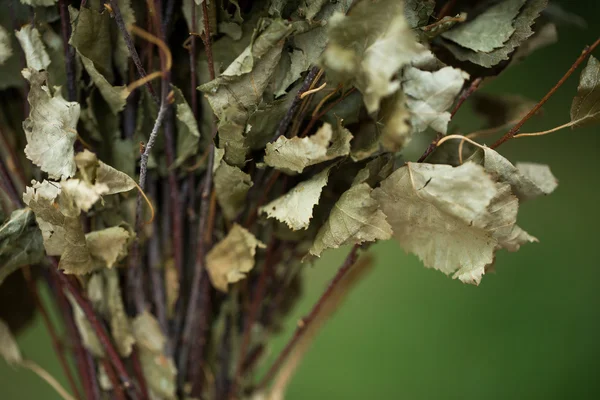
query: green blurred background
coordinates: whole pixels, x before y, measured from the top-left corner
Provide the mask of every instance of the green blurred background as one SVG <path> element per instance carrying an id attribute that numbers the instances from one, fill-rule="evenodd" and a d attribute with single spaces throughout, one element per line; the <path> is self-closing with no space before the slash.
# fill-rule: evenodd
<path id="1" fill-rule="evenodd" d="M 518 224 L 540 239 L 540 243 L 526 245 L 517 253 L 500 252 L 496 263 L 497 273 L 485 276 L 479 287 L 464 285 L 436 271 L 425 269 L 415 257 L 405 254 L 393 241 L 372 247 L 378 265 L 354 291 L 340 310 L 323 329 L 303 361 L 289 388 L 287 399 L 537 399 L 600 399 L 600 287 L 599 226 L 600 168 L 598 126 L 574 131 L 566 130 L 542 137 L 519 139 L 504 144 L 500 152 L 513 161 L 531 161 L 549 164 L 561 183 L 551 196 L 522 205 Z M 564 7 L 584 17 L 589 25 L 586 31 L 570 26 L 559 27 L 560 42 L 539 51 L 495 80 L 485 84 L 484 91 L 521 94 L 532 99 L 540 99 L 569 67 L 586 44 L 590 44 L 597 38 L 600 7 L 598 0 L 561 2 Z M 286 331 L 275 342 L 267 366 L 286 341 L 299 318 L 307 312 L 345 256 L 345 251 L 329 253 L 307 273 L 307 295 L 296 308 Z M 0 360 L 0 399 L 60 399 L 47 385 L 28 371 L 14 370 Z M 544 114 L 526 125 L 524 131 L 544 130 L 569 121 L 570 104 L 577 85 L 579 70 L 544 107 Z M 32 328 L 18 338 L 23 352 L 64 381 L 49 339 L 38 316 Z M 466 107 L 456 116 L 455 123 L 463 134 L 477 127 Z"/>

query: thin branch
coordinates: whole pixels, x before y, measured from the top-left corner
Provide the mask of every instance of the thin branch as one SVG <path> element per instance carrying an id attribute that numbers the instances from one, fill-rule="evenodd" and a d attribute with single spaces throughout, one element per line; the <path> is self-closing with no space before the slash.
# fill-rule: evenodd
<path id="1" fill-rule="evenodd" d="M 205 174 L 202 191 L 197 236 L 197 249 L 189 301 L 186 313 L 182 337 L 181 350 L 178 364 L 180 376 L 183 382 L 187 377 L 187 368 L 192 337 L 195 329 L 199 324 L 198 350 L 193 360 L 194 374 L 192 393 L 196 393 L 202 389 L 202 373 L 204 354 L 204 344 L 206 340 L 206 332 L 203 327 L 207 317 L 208 309 L 205 305 L 209 304 L 209 289 L 205 267 L 205 257 L 212 238 L 212 234 L 207 235 L 208 226 L 213 226 L 209 220 L 210 203 L 209 199 L 212 189 L 212 166 L 214 162 L 215 153 L 214 138 L 217 130 L 214 130 L 209 144 L 208 167 Z M 203 21 L 204 33 L 202 37 L 206 52 L 210 79 L 214 80 L 216 78 L 212 50 L 212 42 L 207 3 L 205 0 L 202 4 L 203 10 Z M 198 325 L 198 317 L 202 319 Z M 202 296 L 204 301 L 199 301 Z M 200 306 L 204 309 L 199 310 Z"/>
<path id="2" fill-rule="evenodd" d="M 40 298 L 35 282 L 32 278 L 28 265 L 22 271 L 26 281 L 29 291 L 38 310 L 39 311 L 45 326 L 50 336 L 54 350 L 69 384 L 72 392 L 77 399 L 81 399 L 81 395 L 66 358 L 65 353 L 61 347 L 60 341 L 58 335 L 50 318 L 47 310 Z"/>
<path id="3" fill-rule="evenodd" d="M 139 183 L 140 191 L 138 191 L 136 205 L 135 227 L 136 237 L 132 247 L 128 272 L 128 280 L 130 287 L 130 292 L 133 297 L 133 301 L 137 312 L 140 313 L 145 309 L 144 293 L 142 285 L 142 272 L 139 266 L 140 259 L 139 236 L 142 226 L 142 196 L 141 191 L 145 191 L 147 172 L 147 165 L 150 152 L 155 143 L 157 135 L 166 113 L 166 101 L 163 97 L 154 126 L 141 158 Z"/>
<path id="4" fill-rule="evenodd" d="M 76 365 L 81 378 L 82 385 L 86 399 L 95 400 L 100 398 L 99 392 L 93 366 L 91 363 L 93 361 L 89 355 L 88 351 L 83 346 L 79 332 L 75 324 L 73 316 L 72 308 L 66 297 L 58 279 L 57 274 L 51 272 L 49 275 L 52 284 L 49 283 L 50 289 L 52 289 L 57 299 L 58 308 L 62 315 L 64 324 L 71 344 L 73 345 Z"/>
<path id="5" fill-rule="evenodd" d="M 82 310 L 95 332 L 102 346 L 106 353 L 107 357 L 115 368 L 121 382 L 132 398 L 137 398 L 135 388 L 125 366 L 111 341 L 109 336 L 104 327 L 96 315 L 91 304 L 83 296 L 73 282 L 66 276 L 56 268 L 49 268 L 58 279 L 62 287 L 66 289 L 73 297 L 75 301 Z"/>
<path id="6" fill-rule="evenodd" d="M 455 106 L 451 112 L 450 118 L 452 119 L 467 99 L 477 90 L 483 79 L 484 78 L 478 77 L 472 81 L 470 85 L 466 90 L 462 92 Z"/>
<path id="7" fill-rule="evenodd" d="M 150 398 L 145 377 L 143 371 L 139 357 L 138 350 L 134 345 L 131 355 L 131 359 L 134 371 L 139 388 L 141 393 L 142 399 L 146 400 Z"/>
<path id="8" fill-rule="evenodd" d="M 270 381 L 277 372 L 283 363 L 315 319 L 317 317 L 323 306 L 334 293 L 338 285 L 342 279 L 351 268 L 355 262 L 357 257 L 357 252 L 360 246 L 358 244 L 353 246 L 345 260 L 323 293 L 313 307 L 308 315 L 300 320 L 292 338 L 288 342 L 269 369 L 258 385 L 259 388 L 264 388 Z"/>
<path id="9" fill-rule="evenodd" d="M 501 138 L 490 147 L 494 149 L 498 147 L 515 136 L 523 125 L 541 108 L 564 83 L 588 56 L 600 43 L 600 37 L 591 46 L 587 46 L 569 69 L 557 83 L 550 90 L 529 112 L 529 113 Z"/>
<path id="10" fill-rule="evenodd" d="M 41 378 L 47 383 L 65 400 L 77 400 L 67 392 L 64 388 L 50 373 L 33 361 L 29 360 L 24 360 L 19 363 L 19 365 L 32 371 Z"/>
<path id="11" fill-rule="evenodd" d="M 239 382 L 241 378 L 245 360 L 251 340 L 252 328 L 259 314 L 261 304 L 264 299 L 265 293 L 267 286 L 267 278 L 273 269 L 274 265 L 272 261 L 275 249 L 275 240 L 271 238 L 271 242 L 267 249 L 262 271 L 259 276 L 257 285 L 253 295 L 252 303 L 248 314 L 246 318 L 241 344 L 238 357 L 238 363 L 232 385 L 230 389 L 229 398 L 233 398 Z"/>
<path id="12" fill-rule="evenodd" d="M 113 392 L 115 400 L 126 400 L 125 394 L 121 387 L 120 383 L 116 374 L 112 366 L 108 360 L 103 357 L 100 362 L 106 374 L 110 381 L 113 388 Z"/>
<path id="13" fill-rule="evenodd" d="M 59 4 L 61 23 L 61 29 L 65 58 L 67 81 L 67 92 L 69 101 L 77 101 L 75 62 L 75 55 L 74 48 L 69 43 L 71 31 L 70 19 L 68 9 L 68 0 L 59 0 Z"/>
<path id="14" fill-rule="evenodd" d="M 301 86 L 282 120 L 281 120 L 275 133 L 271 141 L 272 142 L 276 140 L 281 136 L 285 134 L 289 126 L 296 111 L 300 104 L 303 99 L 302 96 L 309 88 L 317 76 L 319 72 L 320 68 L 316 66 L 309 71 L 304 80 L 302 86 Z"/>

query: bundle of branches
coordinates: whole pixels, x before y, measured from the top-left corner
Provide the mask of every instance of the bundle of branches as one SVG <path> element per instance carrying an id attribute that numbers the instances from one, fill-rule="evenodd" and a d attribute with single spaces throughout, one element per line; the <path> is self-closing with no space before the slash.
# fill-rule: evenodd
<path id="1" fill-rule="evenodd" d="M 535 238 L 517 225 L 519 203 L 552 192 L 557 182 L 547 166 L 531 163 L 513 164 L 494 150 L 507 140 L 597 122 L 600 114 L 600 63 L 590 56 L 571 109 L 571 122 L 545 132 L 517 133 L 589 55 L 599 42 L 586 49 L 548 95 L 537 104 L 515 95 L 493 96 L 474 93 L 487 77 L 496 76 L 535 49 L 556 41 L 555 13 L 546 13 L 547 0 L 444 1 L 424 0 L 210 0 L 109 0 L 20 0 L 0 14 L 0 202 L 0 294 L 14 300 L 1 302 L 0 352 L 10 363 L 34 370 L 65 398 L 200 399 L 280 398 L 295 367 L 314 334 L 369 266 L 369 258 L 357 258 L 372 242 L 393 239 L 428 266 L 467 283 L 478 284 L 501 249 L 515 251 Z M 311 312 L 299 324 L 291 340 L 262 377 L 257 375 L 271 338 L 301 293 L 302 271 L 326 250 L 349 246 L 352 250 Z M 42 313 L 71 387 L 64 388 L 36 363 L 22 356 L 12 337 L 26 325 L 36 309 Z M 470 135 L 446 135 L 452 118 L 466 99 L 489 123 Z M 47 284 L 66 327 L 68 349 L 61 344 L 37 291 L 40 284 Z M 489 148 L 473 140 L 508 131 Z M 406 148 L 421 143 L 420 156 L 411 161 Z M 431 145 L 418 139 L 436 136 Z"/>

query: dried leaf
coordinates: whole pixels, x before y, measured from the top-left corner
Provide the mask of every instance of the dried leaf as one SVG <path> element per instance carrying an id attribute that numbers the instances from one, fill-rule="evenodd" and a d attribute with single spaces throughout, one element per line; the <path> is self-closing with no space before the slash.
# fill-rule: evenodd
<path id="1" fill-rule="evenodd" d="M 105 300 L 107 304 L 108 315 L 108 319 L 111 331 L 112 337 L 119 353 L 123 357 L 128 357 L 131 353 L 135 340 L 130 321 L 125 311 L 122 298 L 122 293 L 119 284 L 119 278 L 116 270 L 102 270 L 106 280 L 105 295 Z"/>
<path id="2" fill-rule="evenodd" d="M 43 43 L 39 32 L 36 28 L 29 24 L 28 24 L 19 29 L 15 34 L 25 54 L 27 67 L 39 71 L 47 69 L 51 61 Z"/>
<path id="3" fill-rule="evenodd" d="M 410 28 L 414 28 L 422 26 L 426 24 L 434 10 L 435 6 L 435 0 L 404 0 L 404 11 L 406 20 Z"/>
<path id="4" fill-rule="evenodd" d="M 99 339 L 82 309 L 75 300 L 70 293 L 66 293 L 67 298 L 69 301 L 73 310 L 73 315 L 77 329 L 81 338 L 84 347 L 95 357 L 102 358 L 105 356 L 104 349 Z"/>
<path id="5" fill-rule="evenodd" d="M 452 29 L 442 34 L 441 36 L 454 42 L 465 48 L 480 52 L 489 52 L 502 47 L 515 31 L 513 21 L 527 0 L 508 0 L 495 3 L 473 19 L 458 25 Z"/>
<path id="6" fill-rule="evenodd" d="M 469 61 L 484 67 L 489 68 L 494 66 L 505 60 L 509 59 L 511 54 L 526 40 L 533 34 L 532 26 L 542 10 L 547 6 L 548 0 L 527 0 L 527 1 L 513 22 L 514 32 L 501 48 L 498 48 L 489 52 L 477 52 L 457 45 L 449 41 L 444 41 L 443 44 L 456 58 L 462 61 Z"/>
<path id="7" fill-rule="evenodd" d="M 175 161 L 175 166 L 181 165 L 184 161 L 198 152 L 198 146 L 200 138 L 197 122 L 190 107 L 184 97 L 180 89 L 173 86 L 173 90 L 175 94 L 175 99 L 177 131 L 178 135 L 177 144 L 177 158 Z"/>
<path id="8" fill-rule="evenodd" d="M 23 123 L 23 127 L 27 140 L 27 145 L 25 149 L 25 154 L 33 163 L 37 165 L 53 179 L 59 179 L 72 176 L 75 172 L 74 151 L 73 146 L 77 136 L 75 129 L 80 115 L 80 108 L 77 102 L 67 102 L 58 91 L 52 93 L 46 83 L 48 74 L 30 69 L 23 71 L 25 77 L 30 83 L 30 90 L 28 96 L 28 100 L 31 107 L 29 116 Z"/>
<path id="9" fill-rule="evenodd" d="M 383 99 L 377 121 L 383 124 L 382 132 L 380 138 L 381 144 L 387 151 L 396 152 L 400 151 L 407 145 L 411 138 L 412 134 L 412 129 L 410 124 L 411 114 L 406 104 L 407 100 L 403 92 L 400 90 L 393 95 L 387 98 Z"/>
<path id="10" fill-rule="evenodd" d="M 399 89 L 401 83 L 393 77 L 399 70 L 421 51 L 404 17 L 403 2 L 395 0 L 357 1 L 347 16 L 337 12 L 329 21 L 329 42 L 322 56 L 321 63 L 325 69 L 328 79 L 333 82 L 352 83 L 362 92 L 367 111 L 371 113 L 378 111 L 381 99 L 390 95 Z"/>
<path id="11" fill-rule="evenodd" d="M 595 57 L 590 56 L 587 64 L 581 74 L 579 83 L 577 96 L 573 100 L 571 108 L 571 121 L 578 121 L 574 126 L 585 126 L 597 122 L 600 118 L 600 63 Z"/>
<path id="12" fill-rule="evenodd" d="M 264 206 L 260 208 L 259 212 L 267 214 L 268 218 L 274 218 L 279 221 L 284 223 L 292 230 L 308 229 L 311 220 L 313 216 L 313 209 L 319 202 L 322 190 L 327 184 L 329 174 L 331 167 L 328 167 L 310 179 L 301 182 L 287 193 Z"/>
<path id="13" fill-rule="evenodd" d="M 450 274 L 464 282 L 478 284 L 487 266 L 493 262 L 495 250 L 502 247 L 513 249 L 523 242 L 532 239 L 515 225 L 518 201 L 511 193 L 508 185 L 495 183 L 481 166 L 469 162 L 455 168 L 447 165 L 419 164 L 409 163 L 392 174 L 373 191 L 373 197 L 377 200 L 393 229 L 394 235 L 404 249 L 419 256 L 426 266 Z"/>
<path id="14" fill-rule="evenodd" d="M 284 172 L 288 174 L 301 173 L 306 167 L 346 155 L 350 154 L 350 142 L 352 138 L 352 134 L 339 123 L 335 131 L 329 123 L 324 123 L 321 127 L 313 136 L 301 138 L 299 137 L 294 137 L 290 139 L 284 136 L 280 136 L 275 142 L 267 144 L 266 148 L 264 161 L 268 165 Z"/>
<path id="15" fill-rule="evenodd" d="M 149 388 L 154 394 L 160 398 L 168 400 L 176 400 L 176 381 L 177 371 L 173 359 L 164 354 L 164 348 L 166 340 L 157 320 L 147 311 L 145 311 L 132 320 L 133 333 L 138 347 L 138 351 L 143 373 Z"/>
<path id="16" fill-rule="evenodd" d="M 254 237 L 254 235 L 238 224 L 234 224 L 232 228 L 224 239 L 217 243 L 208 253 L 206 259 L 206 267 L 211 281 L 214 287 L 223 292 L 227 292 L 229 283 L 235 283 L 245 278 L 247 273 L 254 267 L 256 250 L 258 248 L 265 248 L 266 246 Z"/>
<path id="17" fill-rule="evenodd" d="M 240 168 L 228 165 L 225 161 L 221 161 L 220 165 L 216 170 L 214 176 L 214 183 L 217 199 L 222 209 L 225 216 L 230 220 L 234 220 L 247 203 L 247 195 L 248 191 L 253 185 L 250 175 L 243 172 Z"/>
<path id="18" fill-rule="evenodd" d="M 8 276 L 24 265 L 36 264 L 44 258 L 44 250 L 41 232 L 35 223 L 34 214 L 30 209 L 20 209 L 12 212 L 11 216 L 4 224 L 0 226 L 0 286 Z"/>
<path id="19" fill-rule="evenodd" d="M 407 67 L 403 77 L 403 89 L 407 97 L 407 105 L 411 113 L 411 122 L 415 132 L 421 132 L 431 126 L 434 130 L 445 134 L 450 120 L 450 113 L 446 111 L 450 107 L 461 90 L 465 81 L 470 76 L 463 71 L 450 67 L 445 67 L 435 72 L 423 71 L 413 67 Z"/>
<path id="20" fill-rule="evenodd" d="M 529 200 L 544 195 L 550 194 L 557 186 L 557 181 L 547 165 L 533 164 L 529 163 L 521 164 L 520 168 L 514 166 L 511 162 L 495 151 L 484 146 L 483 150 L 478 150 L 469 160 L 482 165 L 486 171 L 498 180 L 509 184 L 513 193 L 517 196 L 520 201 Z"/>
<path id="21" fill-rule="evenodd" d="M 331 211 L 328 219 L 320 229 L 309 252 L 311 255 L 320 256 L 324 250 L 350 244 L 358 244 L 380 240 L 386 240 L 392 237 L 392 230 L 378 204 L 371 196 L 372 190 L 367 183 L 359 183 L 344 192 Z"/>
<path id="22" fill-rule="evenodd" d="M 80 179 L 68 179 L 60 183 L 62 189 L 75 203 L 77 207 L 87 212 L 101 197 L 104 194 L 108 193 L 108 186 L 101 184 L 97 184 L 93 185 Z"/>
<path id="23" fill-rule="evenodd" d="M 74 205 L 71 198 L 58 187 L 47 181 L 40 183 L 35 181 L 31 187 L 27 187 L 23 199 L 35 214 L 38 225 L 41 229 L 45 248 L 48 255 L 53 256 L 60 256 L 59 268 L 70 274 L 85 274 L 94 270 L 94 264 L 87 247 L 84 233 L 79 219 L 80 209 Z"/>
<path id="24" fill-rule="evenodd" d="M 128 231 L 120 227 L 112 227 L 90 232 L 85 235 L 86 243 L 91 256 L 96 264 L 102 267 L 112 268 L 116 263 L 124 258 L 127 254 L 127 247 L 131 237 Z"/>
<path id="25" fill-rule="evenodd" d="M 0 353 L 7 363 L 14 366 L 20 364 L 23 360 L 19 347 L 15 339 L 12 334 L 8 325 L 4 321 L 0 319 Z"/>

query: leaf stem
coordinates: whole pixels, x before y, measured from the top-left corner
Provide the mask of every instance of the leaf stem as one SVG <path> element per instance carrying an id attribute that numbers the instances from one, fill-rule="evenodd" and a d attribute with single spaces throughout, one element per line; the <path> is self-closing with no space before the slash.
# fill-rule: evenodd
<path id="1" fill-rule="evenodd" d="M 320 68 L 314 65 L 309 71 L 304 80 L 302 85 L 298 91 L 296 95 L 282 120 L 281 120 L 275 133 L 271 140 L 272 143 L 281 136 L 285 134 L 291 122 L 294 115 L 302 100 L 303 100 L 302 95 L 309 90 L 311 85 L 317 76 Z"/>
<path id="2" fill-rule="evenodd" d="M 46 370 L 33 361 L 29 360 L 23 360 L 19 365 L 32 371 L 41 378 L 47 383 L 65 400 L 77 400 L 72 396 L 71 396 L 57 380 Z"/>
<path id="3" fill-rule="evenodd" d="M 126 397 L 122 389 L 118 378 L 111 364 L 107 359 L 103 358 L 100 362 L 108 377 L 112 385 L 114 398 L 117 400 L 126 400 Z"/>
<path id="4" fill-rule="evenodd" d="M 354 264 L 357 258 L 357 253 L 360 245 L 356 244 L 352 248 L 341 266 L 323 293 L 313 307 L 308 315 L 300 320 L 294 334 L 268 370 L 258 385 L 258 388 L 264 389 L 300 340 L 307 329 L 315 319 L 319 313 L 322 307 L 334 293 L 338 285 Z"/>
<path id="5" fill-rule="evenodd" d="M 112 10 L 117 26 L 123 37 L 131 57 L 138 72 L 139 78 L 144 79 L 147 75 L 147 74 L 142 64 L 141 60 L 133 42 L 132 38 L 128 31 L 118 5 L 118 0 L 110 0 Z M 158 105 L 159 100 L 150 81 L 146 81 L 145 85 L 154 100 Z"/>
<path id="6" fill-rule="evenodd" d="M 585 48 L 569 69 L 563 76 L 549 91 L 529 112 L 525 117 L 524 117 L 501 138 L 490 147 L 494 149 L 498 147 L 515 136 L 523 125 L 541 108 L 564 83 L 573 73 L 579 66 L 600 43 L 600 38 L 598 38 L 592 45 Z"/>

